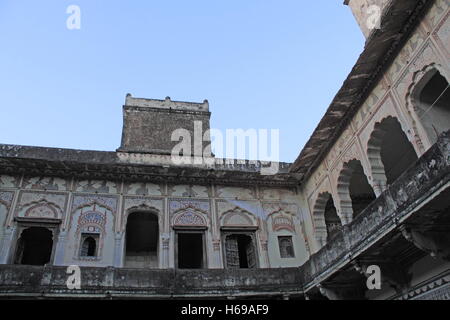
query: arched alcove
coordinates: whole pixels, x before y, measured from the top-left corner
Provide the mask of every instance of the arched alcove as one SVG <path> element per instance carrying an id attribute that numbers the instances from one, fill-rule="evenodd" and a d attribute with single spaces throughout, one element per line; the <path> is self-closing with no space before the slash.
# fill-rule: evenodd
<path id="1" fill-rule="evenodd" d="M 329 195 L 328 200 L 325 205 L 324 214 L 325 222 L 327 230 L 327 239 L 331 239 L 335 234 L 341 230 L 342 224 L 337 212 L 333 199 L 331 195 Z"/>
<path id="2" fill-rule="evenodd" d="M 126 229 L 125 256 L 124 266 L 128 268 L 158 268 L 158 250 L 159 230 L 158 217 L 154 212 L 140 211 L 130 213 L 127 220 Z"/>
<path id="3" fill-rule="evenodd" d="M 7 204 L 6 204 L 1 201 L 0 202 L 0 241 L 1 241 L 3 233 L 4 233 L 4 229 L 6 221 L 8 211 L 8 207 Z M 0 245 L 1 247 L 1 242 Z"/>
<path id="4" fill-rule="evenodd" d="M 317 198 L 314 206 L 313 213 L 315 232 L 316 239 L 321 246 L 325 245 L 326 241 L 331 237 L 338 231 L 342 225 L 341 221 L 337 213 L 331 193 L 326 192 L 322 192 Z"/>
<path id="5" fill-rule="evenodd" d="M 49 263 L 52 255 L 53 243 L 53 232 L 44 227 L 29 227 L 21 232 L 20 238 L 18 239 L 15 257 L 15 264 L 32 265 L 44 265 Z"/>
<path id="6" fill-rule="evenodd" d="M 430 142 L 435 143 L 440 134 L 450 129 L 450 90 L 448 81 L 437 69 L 433 68 L 426 72 L 414 89 L 412 101 L 413 106 L 418 118 L 424 129 Z"/>
<path id="7" fill-rule="evenodd" d="M 368 155 L 375 187 L 377 189 L 377 193 L 381 193 L 385 189 L 387 185 L 391 184 L 407 169 L 417 161 L 418 157 L 411 142 L 408 139 L 399 122 L 395 117 L 390 116 L 375 124 L 374 129 L 368 143 Z"/>
<path id="8" fill-rule="evenodd" d="M 366 176 L 360 161 L 354 159 L 344 164 L 338 179 L 338 191 L 340 199 L 340 203 L 341 217 L 344 224 L 348 224 L 368 206 L 376 197 L 374 192 Z"/>
<path id="9" fill-rule="evenodd" d="M 220 221 L 222 236 L 224 260 L 225 267 L 231 269 L 245 268 L 252 269 L 258 267 L 258 260 L 256 236 L 256 232 L 258 228 L 258 224 L 254 216 L 251 213 L 237 207 L 222 214 Z"/>
<path id="10" fill-rule="evenodd" d="M 96 256 L 98 244 L 97 243 L 97 238 L 94 236 L 87 236 L 83 241 L 81 249 L 80 257 L 94 257 Z"/>

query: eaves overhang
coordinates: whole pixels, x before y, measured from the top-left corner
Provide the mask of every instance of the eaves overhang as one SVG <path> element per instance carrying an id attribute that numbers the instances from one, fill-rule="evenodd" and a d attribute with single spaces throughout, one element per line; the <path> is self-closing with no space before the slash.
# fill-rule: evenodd
<path id="1" fill-rule="evenodd" d="M 267 168 L 268 164 L 259 161 L 218 159 L 212 164 L 174 165 L 170 160 L 170 156 L 119 152 L 81 150 L 0 144 L 0 174 L 23 174 L 29 176 L 47 176 L 70 177 L 78 179 L 107 179 L 115 181 L 134 181 L 159 182 L 179 184 L 183 183 L 204 185 L 217 184 L 242 186 L 247 185 L 259 185 L 285 187 L 293 187 L 297 186 L 297 181 L 289 172 L 290 163 L 275 163 L 279 171 L 275 174 L 263 174 L 263 168 Z"/>

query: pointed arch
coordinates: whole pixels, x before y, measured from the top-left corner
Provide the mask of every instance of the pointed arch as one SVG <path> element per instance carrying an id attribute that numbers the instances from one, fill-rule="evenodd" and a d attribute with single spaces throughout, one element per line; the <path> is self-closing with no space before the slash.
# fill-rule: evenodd
<path id="1" fill-rule="evenodd" d="M 141 203 L 141 204 L 130 207 L 126 209 L 122 217 L 121 226 L 121 230 L 125 231 L 127 221 L 130 214 L 138 212 L 145 212 L 147 213 L 156 215 L 158 218 L 158 222 L 161 227 L 163 224 L 163 216 L 161 215 L 161 211 L 157 208 L 153 206 L 145 204 L 146 203 Z"/>
<path id="2" fill-rule="evenodd" d="M 44 203 L 40 203 L 33 206 L 26 210 L 25 215 L 23 216 L 28 217 L 45 218 L 58 219 L 59 217 L 57 210 L 50 204 L 46 202 Z"/>
<path id="3" fill-rule="evenodd" d="M 410 166 L 417 161 L 418 157 L 416 151 L 404 132 L 398 119 L 392 116 L 388 116 L 375 124 L 374 129 L 368 141 L 367 150 L 370 168 L 371 168 L 374 188 L 377 195 L 386 189 L 387 185 L 392 183 Z"/>
<path id="4" fill-rule="evenodd" d="M 208 228 L 208 221 L 205 214 L 200 210 L 189 207 L 185 208 L 182 208 L 174 212 L 172 220 L 172 227 L 176 228 L 179 227 L 185 227 Z"/>
<path id="5" fill-rule="evenodd" d="M 247 211 L 241 208 L 237 207 L 227 211 L 222 214 L 220 218 L 220 227 L 257 227 L 258 223 L 252 214 Z"/>
<path id="6" fill-rule="evenodd" d="M 408 88 L 406 96 L 406 107 L 412 121 L 415 138 L 421 153 L 426 152 L 423 143 L 424 138 L 430 147 L 435 142 L 439 134 L 450 129 L 450 90 L 449 86 L 450 78 L 448 71 L 439 64 L 435 63 L 431 63 L 414 73 L 412 82 Z"/>
<path id="7" fill-rule="evenodd" d="M 339 176 L 337 189 L 339 197 L 340 216 L 343 224 L 349 224 L 367 205 L 373 201 L 376 197 L 371 185 L 369 183 L 366 175 L 360 161 L 355 159 L 345 162 Z"/>
<path id="8" fill-rule="evenodd" d="M 18 238 L 14 258 L 14 264 L 33 265 L 45 265 L 51 262 L 54 244 L 54 236 L 53 231 L 43 226 L 29 226 L 21 230 Z"/>
<path id="9" fill-rule="evenodd" d="M 341 221 L 337 214 L 332 195 L 328 192 L 324 192 L 319 194 L 316 200 L 313 210 L 314 229 L 315 233 L 315 237 L 318 243 L 322 246 L 326 244 L 327 240 L 336 229 L 336 224 L 341 225 Z"/>
<path id="10" fill-rule="evenodd" d="M 95 257 L 96 255 L 98 245 L 97 244 L 97 239 L 94 235 L 90 235 L 85 238 L 84 239 L 81 247 L 81 251 L 80 256 L 85 257 Z"/>
<path id="11" fill-rule="evenodd" d="M 69 222 L 69 234 L 76 236 L 76 244 L 73 249 L 73 255 L 72 259 L 78 261 L 82 264 L 91 265 L 100 261 L 103 263 L 113 263 L 111 255 L 104 255 L 103 253 L 113 250 L 115 243 L 114 244 L 115 234 L 114 230 L 115 220 L 115 209 L 102 201 L 88 197 L 76 196 L 73 201 L 72 208 L 72 213 Z M 95 237 L 97 244 L 95 257 L 81 256 L 84 240 L 89 236 Z"/>
<path id="12" fill-rule="evenodd" d="M 29 202 L 20 206 L 17 213 L 17 216 L 22 217 L 29 217 L 57 219 L 63 219 L 64 215 L 64 210 L 59 205 L 44 198 L 41 198 L 40 200 Z"/>

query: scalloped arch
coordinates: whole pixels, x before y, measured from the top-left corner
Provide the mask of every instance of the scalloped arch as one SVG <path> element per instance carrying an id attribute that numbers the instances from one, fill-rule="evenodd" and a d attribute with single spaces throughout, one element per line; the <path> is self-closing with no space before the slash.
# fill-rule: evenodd
<path id="1" fill-rule="evenodd" d="M 421 153 L 425 153 L 425 147 L 423 143 L 423 138 L 430 144 L 431 143 L 429 138 L 426 134 L 425 130 L 422 126 L 420 119 L 416 111 L 416 100 L 418 95 L 426 85 L 431 78 L 437 73 L 439 73 L 450 83 L 450 75 L 447 71 L 441 64 L 433 62 L 429 64 L 414 72 L 412 79 L 412 81 L 408 87 L 407 91 L 405 95 L 405 103 L 406 109 L 410 118 L 412 122 L 412 127 L 415 141 Z M 422 138 L 421 135 L 425 135 Z"/>
<path id="2" fill-rule="evenodd" d="M 257 222 L 253 215 L 247 211 L 238 207 L 235 208 L 227 211 L 222 214 L 220 220 L 220 226 L 249 226 L 253 227 L 257 226 Z"/>
<path id="3" fill-rule="evenodd" d="M 208 225 L 207 219 L 204 216 L 198 209 L 197 211 L 190 209 L 192 210 L 177 210 L 177 212 L 174 216 L 172 220 L 172 225 L 173 227 L 177 226 L 190 227 L 207 227 Z"/>

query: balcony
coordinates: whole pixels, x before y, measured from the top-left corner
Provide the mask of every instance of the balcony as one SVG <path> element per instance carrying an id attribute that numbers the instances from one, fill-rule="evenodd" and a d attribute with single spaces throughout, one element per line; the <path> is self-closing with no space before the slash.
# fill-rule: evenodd
<path id="1" fill-rule="evenodd" d="M 171 299 L 184 298 L 199 299 L 212 298 L 216 299 L 237 298 L 253 298 L 276 299 L 288 297 L 294 298 L 302 295 L 299 268 L 274 269 L 200 270 L 152 270 L 113 268 L 81 268 L 81 284 L 80 289 L 70 290 L 67 285 L 68 278 L 67 267 L 59 266 L 46 266 L 0 265 L 0 298 L 54 298 L 87 299 L 91 298 L 102 299 Z"/>

